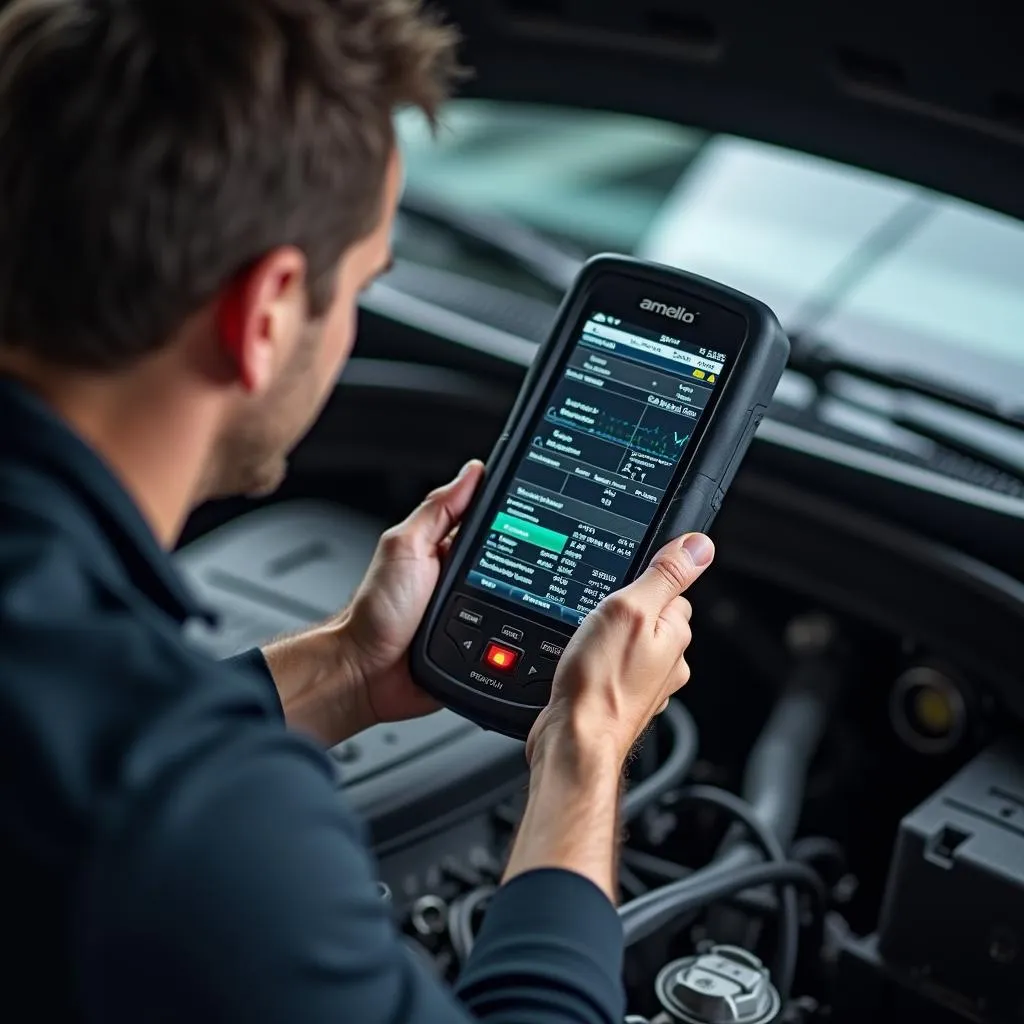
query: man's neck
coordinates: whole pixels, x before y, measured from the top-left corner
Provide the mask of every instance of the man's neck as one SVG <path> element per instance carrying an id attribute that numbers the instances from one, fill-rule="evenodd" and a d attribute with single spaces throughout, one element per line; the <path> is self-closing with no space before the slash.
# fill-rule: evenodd
<path id="1" fill-rule="evenodd" d="M 211 438 L 215 432 L 212 406 L 169 386 L 168 369 L 151 363 L 120 374 L 91 374 L 48 367 L 20 353 L 0 350 L 0 373 L 16 379 L 43 399 L 104 461 L 132 497 L 160 544 L 168 549 L 173 548 L 200 491 Z"/>

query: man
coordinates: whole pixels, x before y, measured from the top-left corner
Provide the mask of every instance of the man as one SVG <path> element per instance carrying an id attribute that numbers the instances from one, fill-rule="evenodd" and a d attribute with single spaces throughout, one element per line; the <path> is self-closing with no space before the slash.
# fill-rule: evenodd
<path id="1" fill-rule="evenodd" d="M 453 32 L 406 0 L 15 0 L 0 17 L 0 535 L 0 896 L 8 938 L 2 969 L 5 1004 L 16 1016 L 107 1024 L 194 1021 L 391 1024 L 621 1022 L 621 933 L 613 906 L 617 801 L 624 758 L 652 717 L 685 681 L 690 608 L 680 594 L 713 558 L 708 538 L 692 535 L 666 547 L 639 581 L 591 614 L 563 658 L 552 698 L 525 747 L 532 771 L 528 806 L 504 879 L 455 993 L 448 992 L 405 952 L 378 897 L 362 830 L 338 798 L 323 747 L 378 722 L 424 714 L 435 707 L 408 678 L 405 653 L 438 574 L 439 559 L 482 474 L 475 462 L 383 537 L 366 581 L 349 609 L 317 628 L 226 664 L 212 663 L 181 641 L 182 624 L 199 614 L 167 557 L 192 507 L 211 496 L 272 491 L 283 475 L 286 453 L 315 418 L 351 348 L 358 293 L 390 265 L 389 237 L 402 175 L 391 122 L 396 105 L 415 104 L 433 117 L 455 71 Z"/>

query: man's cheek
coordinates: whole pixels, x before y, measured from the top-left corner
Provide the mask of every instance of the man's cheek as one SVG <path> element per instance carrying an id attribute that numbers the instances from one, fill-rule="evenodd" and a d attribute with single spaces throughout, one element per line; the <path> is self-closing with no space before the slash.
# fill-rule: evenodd
<path id="1" fill-rule="evenodd" d="M 326 360 L 325 372 L 332 376 L 339 375 L 354 346 L 356 333 L 357 315 L 354 303 L 342 316 L 332 317 L 326 326 L 327 336 L 321 350 Z"/>

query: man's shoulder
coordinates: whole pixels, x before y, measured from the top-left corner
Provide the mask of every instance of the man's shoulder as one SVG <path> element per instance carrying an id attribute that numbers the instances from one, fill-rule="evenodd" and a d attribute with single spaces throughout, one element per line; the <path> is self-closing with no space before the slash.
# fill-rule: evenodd
<path id="1" fill-rule="evenodd" d="M 36 516 L 31 509 L 13 502 L 2 486 L 4 481 L 0 476 L 0 619 L 6 632 L 19 617 L 29 621 L 44 614 L 60 613 L 63 609 L 80 610 L 93 599 L 92 581 L 71 540 L 50 517 Z"/>
<path id="2" fill-rule="evenodd" d="M 185 642 L 177 623 L 131 598 L 131 594 L 104 577 L 62 532 L 38 521 L 0 534 L 0 761 L 6 805 L 20 807 L 28 819 L 43 813 L 54 830 L 71 829 L 64 839 L 89 831 L 98 808 L 159 776 L 166 766 L 182 762 L 223 732 L 248 722 L 251 728 L 284 729 L 268 683 L 236 666 L 217 662 Z M 0 512 L 0 525 L 12 519 Z"/>

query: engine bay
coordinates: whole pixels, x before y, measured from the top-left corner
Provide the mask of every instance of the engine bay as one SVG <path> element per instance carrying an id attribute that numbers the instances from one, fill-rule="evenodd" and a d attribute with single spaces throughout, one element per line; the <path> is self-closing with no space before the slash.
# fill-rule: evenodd
<path id="1" fill-rule="evenodd" d="M 627 948 L 624 972 L 632 1024 L 904 1021 L 1009 1024 L 1024 1013 L 1024 765 L 1024 692 L 1020 672 L 1024 614 L 1021 499 L 957 462 L 916 460 L 823 424 L 788 399 L 813 384 L 793 369 L 780 387 L 714 525 L 716 565 L 693 589 L 692 681 L 646 736 L 628 766 L 619 885 Z M 199 510 L 178 555 L 180 565 L 222 620 L 201 641 L 219 657 L 328 616 L 348 602 L 370 560 L 377 537 L 469 458 L 485 456 L 498 437 L 536 346 L 434 306 L 393 304 L 388 291 L 366 301 L 357 350 L 318 423 L 293 455 L 289 480 L 271 504 L 235 502 Z M 529 780 L 522 745 L 443 711 L 421 721 L 374 729 L 331 751 L 344 799 L 368 822 L 382 886 L 412 953 L 445 980 L 455 978 L 470 949 L 515 833 Z M 519 324 L 522 303 L 508 307 Z"/>
<path id="2" fill-rule="evenodd" d="M 693 681 L 644 738 L 628 768 L 620 874 L 620 909 L 628 945 L 625 974 L 632 1023 L 812 1021 L 896 1020 L 1009 1022 L 1020 1018 L 1024 905 L 1024 757 L 1019 732 L 1021 694 L 1015 680 L 1023 604 L 1016 582 L 932 542 L 769 478 L 745 469 L 716 528 L 721 563 L 694 591 Z M 521 744 L 482 730 L 445 711 L 421 721 L 377 728 L 332 750 L 340 788 L 370 825 L 384 893 L 414 955 L 445 980 L 458 974 L 495 887 L 523 805 L 527 777 Z M 221 657 L 328 615 L 350 599 L 385 523 L 379 509 L 354 512 L 331 500 L 288 500 L 232 518 L 180 550 L 178 563 L 221 617 L 218 628 L 196 639 Z"/>

